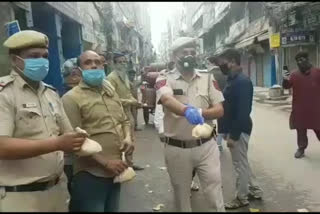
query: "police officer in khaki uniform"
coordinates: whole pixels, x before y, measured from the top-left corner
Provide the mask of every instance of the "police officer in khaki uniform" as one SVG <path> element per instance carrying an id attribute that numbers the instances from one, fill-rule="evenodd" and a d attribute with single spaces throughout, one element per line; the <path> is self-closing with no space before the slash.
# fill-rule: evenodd
<path id="1" fill-rule="evenodd" d="M 132 141 L 135 146 L 136 140 L 134 126 L 135 128 L 135 120 L 131 110 L 132 105 L 133 106 L 137 107 L 141 105 L 140 104 L 133 96 L 131 92 L 130 83 L 130 81 L 128 75 L 128 70 L 129 70 L 127 57 L 122 53 L 114 53 L 114 62 L 113 71 L 108 75 L 107 79 L 115 89 L 116 93 L 118 94 L 120 98 L 126 114 L 130 121 L 131 125 L 131 133 Z M 145 168 L 133 164 L 133 158 L 131 155 L 128 157 L 129 165 L 133 167 L 134 170 L 142 170 Z"/>
<path id="2" fill-rule="evenodd" d="M 92 51 L 85 51 L 78 59 L 78 64 L 82 72 L 82 81 L 75 87 L 67 93 L 62 98 L 65 110 L 73 127 L 79 127 L 87 131 L 91 139 L 97 141 L 102 146 L 103 151 L 95 155 L 88 157 L 77 157 L 74 163 L 74 176 L 72 180 L 71 199 L 70 210 L 73 212 L 114 212 L 118 211 L 119 200 L 120 196 L 120 183 L 113 183 L 113 179 L 127 168 L 127 164 L 121 160 L 121 152 L 125 152 L 128 155 L 132 154 L 134 148 L 132 144 L 130 133 L 131 128 L 130 123 L 125 114 L 119 98 L 110 83 L 106 82 L 103 65 L 98 54 Z"/>
<path id="3" fill-rule="evenodd" d="M 82 134 L 71 133 L 73 130 L 65 113 L 59 97 L 54 88 L 42 82 L 48 73 L 49 68 L 48 53 L 48 37 L 40 32 L 26 30 L 14 34 L 5 41 L 4 46 L 8 48 L 13 68 L 10 75 L 0 78 L 0 192 L 0 212 L 63 212 L 68 211 L 68 204 L 69 196 L 67 188 L 66 176 L 63 172 L 64 161 L 62 152 L 71 152 L 79 150 L 86 137 Z"/>
<path id="4" fill-rule="evenodd" d="M 138 100 L 138 88 L 140 84 L 141 86 L 141 81 L 139 84 L 139 82 L 135 80 L 136 72 L 134 69 L 129 69 L 128 74 L 129 79 L 130 83 L 130 87 L 131 93 L 136 100 Z M 134 105 L 135 106 L 131 106 L 131 109 L 134 120 L 135 121 L 134 128 L 135 131 L 140 131 L 143 129 L 138 128 L 138 118 L 137 120 L 138 112 L 138 108 L 142 106 L 143 105 L 138 106 Z"/>
<path id="5" fill-rule="evenodd" d="M 190 193 L 190 187 L 192 180 L 192 172 L 195 169 L 209 206 L 211 211 L 225 211 L 221 186 L 221 178 L 219 152 L 216 142 L 212 138 L 196 140 L 192 135 L 192 130 L 197 124 L 201 124 L 205 121 L 208 125 L 213 125 L 213 120 L 223 116 L 223 108 L 221 103 L 224 99 L 222 94 L 216 87 L 216 83 L 212 75 L 201 73 L 195 69 L 196 39 L 187 37 L 180 37 L 174 43 L 172 48 L 173 56 L 175 57 L 176 67 L 173 71 L 159 76 L 156 83 L 157 95 L 157 101 L 163 105 L 164 113 L 164 135 L 166 136 L 165 151 L 165 160 L 173 189 L 177 210 L 184 212 L 191 212 Z"/>

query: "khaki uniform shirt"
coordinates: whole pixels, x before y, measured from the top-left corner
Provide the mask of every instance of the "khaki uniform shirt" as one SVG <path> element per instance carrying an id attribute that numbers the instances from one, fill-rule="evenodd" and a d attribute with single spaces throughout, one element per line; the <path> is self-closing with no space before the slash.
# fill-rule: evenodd
<path id="1" fill-rule="evenodd" d="M 114 70 L 113 72 L 108 75 L 107 79 L 115 89 L 116 92 L 119 96 L 121 100 L 124 107 L 125 111 L 129 117 L 128 112 L 132 112 L 130 110 L 131 106 L 130 105 L 126 105 L 125 100 L 130 99 L 135 99 L 132 94 L 131 92 L 131 88 L 126 86 L 126 85 L 124 82 Z"/>
<path id="2" fill-rule="evenodd" d="M 132 81 L 134 82 L 130 82 L 130 89 L 132 96 L 136 99 L 138 99 L 138 86 L 136 82 L 137 81 Z"/>
<path id="3" fill-rule="evenodd" d="M 13 70 L 10 75 L 0 78 L 0 104 L 0 136 L 5 136 L 24 139 L 35 140 L 45 139 L 57 136 L 73 130 L 71 125 L 66 115 L 61 101 L 58 95 L 52 87 L 40 82 L 40 87 L 36 92 Z M 11 186 L 27 184 L 34 182 L 50 181 L 58 177 L 63 173 L 64 159 L 62 150 L 30 158 L 17 160 L 0 160 L 0 186 Z"/>
<path id="4" fill-rule="evenodd" d="M 157 103 L 159 103 L 161 96 L 165 94 L 169 94 L 174 96 L 177 100 L 184 104 L 189 104 L 195 107 L 199 108 L 206 109 L 224 101 L 222 92 L 218 90 L 217 84 L 212 74 L 206 73 L 200 73 L 197 69 L 193 77 L 189 83 L 183 78 L 179 71 L 175 68 L 174 70 L 165 74 L 161 74 L 157 79 L 156 83 L 157 95 Z M 164 112 L 164 135 L 171 138 L 188 141 L 189 140 L 195 140 L 192 136 L 192 130 L 195 126 L 190 124 L 184 116 L 179 116 L 171 112 L 164 106 L 163 108 Z M 213 125 L 213 120 L 205 120 L 206 124 Z"/>
<path id="5" fill-rule="evenodd" d="M 82 81 L 78 85 L 68 92 L 62 97 L 63 105 L 72 125 L 74 128 L 79 127 L 87 131 L 90 135 L 90 139 L 97 141 L 101 145 L 103 149 L 102 153 L 106 159 L 121 159 L 121 154 L 120 150 L 121 142 L 125 136 L 123 129 L 126 125 L 130 127 L 130 123 L 124 112 L 119 98 L 117 94 L 111 86 L 108 90 L 100 90 L 90 87 Z M 74 173 L 81 171 L 87 171 L 96 176 L 101 177 L 112 177 L 104 169 L 104 168 L 90 157 L 76 157 L 74 165 Z"/>
<path id="6" fill-rule="evenodd" d="M 134 134 L 135 121 L 131 110 L 132 108 L 131 109 L 132 106 L 125 101 L 130 100 L 136 100 L 132 95 L 130 86 L 130 84 L 128 88 L 125 83 L 117 73 L 115 70 L 108 75 L 107 79 L 115 89 L 116 92 L 119 96 L 124 109 L 124 111 L 128 118 L 131 124 L 131 138 L 133 143 L 135 143 L 136 140 Z"/>

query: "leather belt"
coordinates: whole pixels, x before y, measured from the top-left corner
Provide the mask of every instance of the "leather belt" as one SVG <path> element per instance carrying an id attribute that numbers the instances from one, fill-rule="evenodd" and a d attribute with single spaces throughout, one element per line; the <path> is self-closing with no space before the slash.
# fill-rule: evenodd
<path id="1" fill-rule="evenodd" d="M 59 177 L 51 181 L 38 183 L 33 183 L 24 185 L 10 186 L 1 186 L 4 187 L 6 192 L 28 192 L 39 191 L 43 191 L 47 190 L 56 185 L 59 181 Z"/>
<path id="2" fill-rule="evenodd" d="M 199 146 L 200 146 L 205 143 L 210 141 L 212 138 L 201 139 L 197 140 L 185 141 L 177 140 L 172 138 L 166 137 L 166 142 L 169 146 L 170 145 L 182 148 L 193 148 Z"/>

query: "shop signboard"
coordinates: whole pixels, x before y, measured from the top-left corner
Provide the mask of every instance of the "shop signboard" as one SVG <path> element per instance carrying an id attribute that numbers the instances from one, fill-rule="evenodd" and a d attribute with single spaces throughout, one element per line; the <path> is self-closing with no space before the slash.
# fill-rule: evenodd
<path id="1" fill-rule="evenodd" d="M 272 34 L 270 40 L 270 47 L 272 48 L 276 48 L 280 47 L 280 33 L 274 33 L 276 34 Z"/>
<path id="2" fill-rule="evenodd" d="M 13 21 L 6 24 L 5 25 L 7 33 L 7 37 L 9 37 L 18 32 L 20 32 L 20 29 L 19 22 L 16 20 Z"/>
<path id="3" fill-rule="evenodd" d="M 311 44 L 315 44 L 315 32 L 313 31 L 300 31 L 298 32 L 292 32 L 282 33 L 281 36 L 281 46 L 283 47 L 296 45 Z"/>

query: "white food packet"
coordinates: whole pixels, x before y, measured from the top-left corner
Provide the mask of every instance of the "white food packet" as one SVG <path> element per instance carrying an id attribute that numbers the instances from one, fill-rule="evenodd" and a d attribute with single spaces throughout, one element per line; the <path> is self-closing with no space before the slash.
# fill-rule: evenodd
<path id="1" fill-rule="evenodd" d="M 136 174 L 132 167 L 128 167 L 128 168 L 124 170 L 121 174 L 115 177 L 113 181 L 115 183 L 121 183 L 126 182 L 133 179 L 136 175 Z M 122 152 L 122 159 L 125 163 L 126 161 L 125 154 L 126 153 Z"/>
<path id="2" fill-rule="evenodd" d="M 196 138 L 210 138 L 212 134 L 213 129 L 214 128 L 209 125 L 205 123 L 202 125 L 200 125 L 200 124 L 194 127 L 192 131 L 192 136 Z"/>
<path id="3" fill-rule="evenodd" d="M 102 148 L 100 144 L 99 143 L 88 138 L 86 138 L 86 139 L 82 145 L 80 151 L 76 152 L 75 154 L 79 156 L 89 156 L 102 151 Z M 78 133 L 83 133 L 87 134 L 88 133 L 84 130 L 78 127 L 74 130 Z"/>

